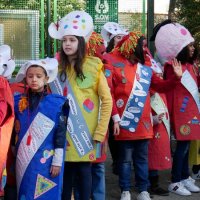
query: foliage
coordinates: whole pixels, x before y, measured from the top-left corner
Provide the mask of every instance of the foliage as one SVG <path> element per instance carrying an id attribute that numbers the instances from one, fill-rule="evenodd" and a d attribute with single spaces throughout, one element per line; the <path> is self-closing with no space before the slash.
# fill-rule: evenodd
<path id="1" fill-rule="evenodd" d="M 175 13 L 174 13 L 177 20 L 179 22 L 189 29 L 189 30 L 195 38 L 198 45 L 199 47 L 200 45 L 200 22 L 199 24 L 200 16 L 200 0 L 177 0 L 176 5 Z"/>

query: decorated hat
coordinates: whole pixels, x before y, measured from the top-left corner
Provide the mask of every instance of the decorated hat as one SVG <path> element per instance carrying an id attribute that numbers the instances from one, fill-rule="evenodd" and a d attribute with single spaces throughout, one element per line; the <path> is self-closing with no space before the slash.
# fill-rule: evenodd
<path id="1" fill-rule="evenodd" d="M 51 23 L 49 26 L 48 30 L 49 34 L 52 38 L 62 40 L 62 38 L 66 35 L 72 35 L 84 37 L 87 40 L 89 37 L 93 30 L 93 20 L 91 16 L 87 13 L 83 11 L 72 11 L 60 20 L 54 23 Z"/>
<path id="2" fill-rule="evenodd" d="M 104 53 L 106 51 L 103 38 L 102 37 L 99 33 L 93 32 L 90 37 L 87 43 L 87 52 L 89 56 L 96 56 L 100 58 L 102 58 L 102 53 Z"/>
<path id="3" fill-rule="evenodd" d="M 194 38 L 193 38 L 188 30 L 183 26 L 177 23 L 169 23 L 171 24 L 167 24 L 161 27 L 158 31 L 155 38 L 155 43 L 156 49 L 159 55 L 164 59 L 168 61 L 174 58 L 180 53 L 182 49 L 192 42 L 194 42 Z"/>
<path id="4" fill-rule="evenodd" d="M 126 36 L 117 44 L 116 48 L 121 54 L 127 58 L 130 58 L 130 54 L 131 55 L 133 54 L 138 43 L 138 40 L 142 35 L 143 37 L 142 33 L 138 32 L 131 32 Z"/>
<path id="5" fill-rule="evenodd" d="M 120 26 L 118 23 L 112 22 L 107 22 L 107 23 L 103 25 L 101 32 L 101 34 L 103 38 L 106 42 L 108 42 L 114 37 L 117 35 L 128 35 L 128 31 Z"/>
<path id="6" fill-rule="evenodd" d="M 46 57 L 48 58 L 37 60 L 31 60 L 26 62 L 20 69 L 16 77 L 16 81 L 19 82 L 20 82 L 26 77 L 26 73 L 29 67 L 33 66 L 34 65 L 41 66 L 47 73 L 47 75 L 49 78 L 47 82 L 49 83 L 53 81 L 56 77 L 58 72 L 58 61 L 54 58 L 50 58 Z"/>
<path id="7" fill-rule="evenodd" d="M 9 77 L 13 72 L 15 68 L 15 63 L 13 59 L 12 61 L 11 54 L 11 48 L 7 45 L 1 45 L 0 48 L 0 75 L 4 76 L 5 77 Z"/>
<path id="8" fill-rule="evenodd" d="M 171 19 L 167 19 L 157 24 L 153 29 L 153 33 L 151 37 L 150 36 L 150 41 L 155 41 L 155 36 L 156 38 L 157 33 L 161 27 L 167 24 L 172 23 L 172 20 Z"/>

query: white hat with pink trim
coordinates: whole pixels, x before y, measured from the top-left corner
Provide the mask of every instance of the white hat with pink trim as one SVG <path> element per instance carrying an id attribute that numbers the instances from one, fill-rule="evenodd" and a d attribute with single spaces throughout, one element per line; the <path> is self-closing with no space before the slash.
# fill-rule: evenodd
<path id="1" fill-rule="evenodd" d="M 118 35 L 128 35 L 129 32 L 117 23 L 115 22 L 108 22 L 104 24 L 101 31 L 101 34 L 103 38 L 106 42 L 108 42 L 114 37 Z"/>
<path id="2" fill-rule="evenodd" d="M 168 61 L 176 57 L 181 51 L 181 50 L 192 42 L 194 42 L 194 38 L 192 37 L 190 32 L 183 26 L 178 23 L 169 23 L 171 24 L 167 24 L 161 27 L 157 33 L 155 40 L 155 44 L 156 48 L 157 51 L 160 56 L 161 57 L 167 61 Z"/>
<path id="3" fill-rule="evenodd" d="M 53 38 L 56 39 L 62 40 L 65 35 L 72 35 L 84 37 L 86 41 L 90 36 L 90 35 L 93 31 L 93 20 L 91 16 L 87 13 L 83 11 L 73 11 L 67 14 L 67 15 L 57 22 L 55 23 L 51 23 L 48 28 L 49 35 Z"/>

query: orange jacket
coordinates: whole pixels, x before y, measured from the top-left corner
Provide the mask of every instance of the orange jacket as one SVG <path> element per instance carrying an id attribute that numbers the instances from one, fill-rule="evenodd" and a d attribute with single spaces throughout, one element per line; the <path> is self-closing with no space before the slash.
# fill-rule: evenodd
<path id="1" fill-rule="evenodd" d="M 6 165 L 7 154 L 10 142 L 12 130 L 13 129 L 14 117 L 14 106 L 12 93 L 8 82 L 4 77 L 0 76 L 0 98 L 6 102 L 7 104 L 7 112 L 5 116 L 3 121 L 0 126 L 0 184 L 1 184 L 2 177 L 4 169 L 5 169 Z M 3 189 L 3 185 L 0 185 L 0 191 L 1 190 Z"/>

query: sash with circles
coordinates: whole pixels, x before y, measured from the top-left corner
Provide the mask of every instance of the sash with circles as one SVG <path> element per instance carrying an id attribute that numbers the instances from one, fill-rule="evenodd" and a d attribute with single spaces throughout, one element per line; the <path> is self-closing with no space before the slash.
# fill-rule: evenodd
<path id="1" fill-rule="evenodd" d="M 152 74 L 152 69 L 149 67 L 144 66 L 138 63 L 136 72 L 136 76 L 135 76 L 132 89 L 128 100 L 125 108 L 122 115 L 120 124 L 121 128 L 125 129 L 133 133 L 136 131 L 139 121 L 143 112 L 144 107 L 149 90 Z"/>
<path id="2" fill-rule="evenodd" d="M 155 112 L 158 115 L 163 113 L 165 114 L 163 119 L 162 120 L 164 124 L 167 131 L 169 138 L 170 136 L 170 126 L 169 117 L 168 110 L 163 100 L 159 94 L 157 93 L 155 93 L 155 94 L 151 96 L 151 107 Z"/>
<path id="3" fill-rule="evenodd" d="M 198 88 L 196 83 L 193 78 L 188 71 L 189 70 L 185 70 L 185 71 L 182 76 L 181 80 L 181 84 L 189 91 L 195 102 L 199 112 L 200 112 L 200 100 Z"/>
<path id="4" fill-rule="evenodd" d="M 63 95 L 63 91 L 66 86 L 67 88 L 67 97 L 69 101 L 70 109 L 68 120 L 67 130 L 72 141 L 73 141 L 73 145 L 74 145 L 79 156 L 82 157 L 94 149 L 92 137 L 89 130 L 86 122 L 84 118 L 81 110 L 79 106 L 70 83 L 66 78 L 66 82 L 59 81 L 61 80 L 57 77 L 53 82 L 49 84 L 51 89 L 52 93 L 56 93 L 62 95 Z"/>

